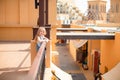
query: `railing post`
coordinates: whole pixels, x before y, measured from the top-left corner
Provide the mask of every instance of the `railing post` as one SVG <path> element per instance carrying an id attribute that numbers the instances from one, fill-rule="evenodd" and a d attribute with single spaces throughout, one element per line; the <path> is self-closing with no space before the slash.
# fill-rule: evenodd
<path id="1" fill-rule="evenodd" d="M 56 34 L 57 30 L 56 32 L 57 25 L 52 25 L 51 28 L 51 33 L 52 45 L 52 51 L 55 51 L 56 50 L 55 45 L 56 41 L 57 43 L 56 37 L 57 39 Z"/>
<path id="2" fill-rule="evenodd" d="M 49 41 L 46 46 L 46 53 L 45 60 L 46 58 L 45 63 L 46 68 L 49 68 L 50 66 L 50 53 L 51 45 L 50 47 L 51 43 L 50 45 L 51 41 Z M 50 39 L 51 39 L 51 33 L 50 35 L 51 29 L 51 25 L 46 25 L 45 24 L 47 33 L 46 37 Z"/>
<path id="3" fill-rule="evenodd" d="M 51 48 L 50 43 L 52 41 L 49 41 L 46 46 L 46 53 L 45 60 L 46 58 L 45 62 L 46 68 L 49 68 L 50 66 L 50 52 L 51 54 L 50 50 L 50 46 Z"/>
<path id="4" fill-rule="evenodd" d="M 31 40 L 31 50 L 30 48 L 31 56 L 31 66 L 37 53 L 36 50 L 36 44 L 35 40 Z"/>

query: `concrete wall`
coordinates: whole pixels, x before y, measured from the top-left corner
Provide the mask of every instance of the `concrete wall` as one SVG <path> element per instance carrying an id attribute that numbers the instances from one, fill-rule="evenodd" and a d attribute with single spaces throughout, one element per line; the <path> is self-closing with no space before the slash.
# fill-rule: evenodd
<path id="1" fill-rule="evenodd" d="M 48 23 L 52 25 L 56 25 L 57 23 L 57 15 L 56 17 L 57 13 L 57 8 L 56 7 L 57 5 L 56 4 L 57 0 L 48 0 L 49 5 L 48 3 L 49 8 L 48 6 L 49 10 L 48 13 L 49 11 L 48 18 Z"/>
<path id="2" fill-rule="evenodd" d="M 32 25 L 36 25 L 36 23 L 38 16 L 38 9 L 35 9 L 34 4 L 34 0 L 0 0 L 0 24 L 25 24 L 29 25 L 27 24 Z"/>
<path id="3" fill-rule="evenodd" d="M 36 25 L 38 16 L 38 9 L 35 9 L 34 4 L 34 0 L 0 0 L 0 41 L 27 41 L 32 39 L 32 27 Z"/>
<path id="4" fill-rule="evenodd" d="M 90 70 L 93 70 L 93 64 L 94 66 L 93 61 L 94 52 L 95 50 L 100 51 L 100 42 L 101 44 L 100 40 L 88 40 L 88 54 L 87 63 Z"/>
<path id="5" fill-rule="evenodd" d="M 110 70 L 111 69 L 118 63 L 120 62 L 120 33 L 116 33 L 115 36 L 115 40 L 102 40 L 101 43 L 101 60 L 100 58 L 101 61 L 100 72 L 104 73 L 105 71 L 106 73 L 106 69 Z"/>
<path id="6" fill-rule="evenodd" d="M 76 49 L 74 45 L 72 44 L 74 44 L 70 39 L 69 46 L 70 53 L 75 61 L 76 61 L 76 54 L 77 56 L 76 51 L 77 47 Z M 79 25 L 72 24 L 71 26 L 70 24 L 70 28 L 83 28 L 83 26 L 79 26 Z"/>
<path id="7" fill-rule="evenodd" d="M 0 25 L 0 41 L 30 41 L 31 40 L 33 35 L 32 26 L 28 25 Z"/>
<path id="8" fill-rule="evenodd" d="M 75 46 L 74 46 L 72 41 L 70 40 L 69 44 L 69 48 L 70 52 L 71 55 L 74 60 L 75 61 L 76 61 L 76 57 L 77 53 L 76 55 L 76 50 Z"/>

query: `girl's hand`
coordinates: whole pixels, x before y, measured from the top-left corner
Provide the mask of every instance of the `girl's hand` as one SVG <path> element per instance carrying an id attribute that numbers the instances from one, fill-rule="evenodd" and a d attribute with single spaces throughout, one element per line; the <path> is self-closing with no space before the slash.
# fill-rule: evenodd
<path id="1" fill-rule="evenodd" d="M 50 40 L 47 38 L 45 38 L 45 41 L 48 42 Z"/>

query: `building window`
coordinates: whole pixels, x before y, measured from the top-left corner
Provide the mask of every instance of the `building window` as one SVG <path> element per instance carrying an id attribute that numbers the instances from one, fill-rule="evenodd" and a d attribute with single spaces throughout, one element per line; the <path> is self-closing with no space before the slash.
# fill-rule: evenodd
<path id="1" fill-rule="evenodd" d="M 104 4 L 104 12 L 106 12 L 106 6 Z"/>
<path id="2" fill-rule="evenodd" d="M 98 5 L 96 5 L 96 11 L 99 11 Z"/>
<path id="3" fill-rule="evenodd" d="M 119 4 L 116 4 L 116 13 L 120 12 L 119 11 Z"/>
<path id="4" fill-rule="evenodd" d="M 102 6 L 101 4 L 100 11 L 101 13 L 102 11 Z"/>
<path id="5" fill-rule="evenodd" d="M 94 4 L 92 7 L 93 11 L 94 9 Z"/>
<path id="6" fill-rule="evenodd" d="M 103 14 L 105 12 L 105 8 L 103 4 Z"/>
<path id="7" fill-rule="evenodd" d="M 91 9 L 91 5 L 89 5 L 89 9 Z"/>
<path id="8" fill-rule="evenodd" d="M 104 5 L 102 5 L 102 12 L 104 12 Z"/>
<path id="9" fill-rule="evenodd" d="M 111 8 L 111 12 L 115 13 L 114 12 L 114 5 L 112 3 Z"/>

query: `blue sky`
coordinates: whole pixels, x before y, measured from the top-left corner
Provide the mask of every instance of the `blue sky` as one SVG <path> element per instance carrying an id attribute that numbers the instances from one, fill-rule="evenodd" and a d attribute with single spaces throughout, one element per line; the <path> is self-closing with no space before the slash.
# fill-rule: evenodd
<path id="1" fill-rule="evenodd" d="M 83 14 L 86 10 L 87 8 L 87 0 L 74 0 L 76 5 L 76 7 L 77 5 Z M 107 12 L 110 7 L 110 0 L 107 0 L 107 4 L 106 8 L 107 6 Z"/>

